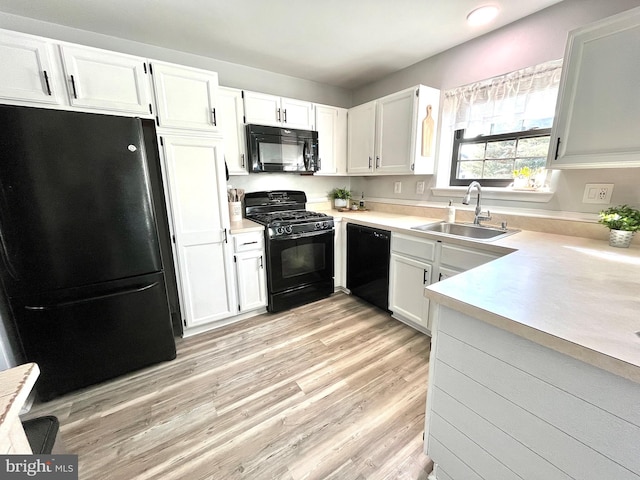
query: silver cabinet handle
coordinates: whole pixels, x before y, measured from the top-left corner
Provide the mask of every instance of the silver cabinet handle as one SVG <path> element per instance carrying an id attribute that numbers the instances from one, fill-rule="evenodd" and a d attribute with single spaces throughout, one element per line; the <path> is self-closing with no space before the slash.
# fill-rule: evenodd
<path id="1" fill-rule="evenodd" d="M 286 123 L 287 121 L 287 110 L 285 109 L 283 109 L 283 122 Z"/>
<path id="2" fill-rule="evenodd" d="M 378 155 L 376 158 L 376 169 L 379 168 L 380 168 L 380 158 Z"/>
<path id="3" fill-rule="evenodd" d="M 241 154 L 241 167 L 244 168 L 245 168 L 245 154 Z"/>
<path id="4" fill-rule="evenodd" d="M 368 157 L 369 163 L 369 164 L 368 168 L 371 169 L 372 167 L 372 157 L 370 156 Z"/>
<path id="5" fill-rule="evenodd" d="M 217 126 L 216 108 L 212 108 L 212 122 L 213 126 Z"/>
<path id="6" fill-rule="evenodd" d="M 276 113 L 277 121 L 280 122 L 281 120 L 281 109 L 279 108 L 276 109 Z"/>

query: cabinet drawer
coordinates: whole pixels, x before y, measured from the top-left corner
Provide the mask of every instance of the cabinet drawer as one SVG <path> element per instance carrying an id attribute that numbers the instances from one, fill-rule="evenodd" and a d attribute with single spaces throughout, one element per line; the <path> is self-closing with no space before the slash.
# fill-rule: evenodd
<path id="1" fill-rule="evenodd" d="M 436 242 L 434 241 L 414 236 L 397 233 L 393 233 L 391 243 L 391 251 L 423 260 L 433 261 L 435 257 Z"/>
<path id="2" fill-rule="evenodd" d="M 237 253 L 245 251 L 255 250 L 259 250 L 263 248 L 264 238 L 263 232 L 248 232 L 250 233 L 245 233 L 233 235 L 234 252 Z"/>
<path id="3" fill-rule="evenodd" d="M 442 244 L 440 264 L 451 266 L 462 271 L 468 270 L 493 260 L 500 257 L 502 255 L 493 253 L 475 250 L 471 250 L 461 247 L 446 244 Z"/>

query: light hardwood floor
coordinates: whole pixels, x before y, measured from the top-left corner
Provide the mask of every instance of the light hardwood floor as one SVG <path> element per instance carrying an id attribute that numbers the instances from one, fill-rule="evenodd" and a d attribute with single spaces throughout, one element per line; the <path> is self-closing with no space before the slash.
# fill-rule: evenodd
<path id="1" fill-rule="evenodd" d="M 264 314 L 224 328 L 177 341 L 177 359 L 35 406 L 27 417 L 49 414 L 57 415 L 68 452 L 78 454 L 80 479 L 165 479 L 284 479 L 288 480 L 309 479 L 425 479 L 432 466 L 422 450 L 430 339 L 356 298 L 337 293 L 330 298 L 278 314 Z"/>

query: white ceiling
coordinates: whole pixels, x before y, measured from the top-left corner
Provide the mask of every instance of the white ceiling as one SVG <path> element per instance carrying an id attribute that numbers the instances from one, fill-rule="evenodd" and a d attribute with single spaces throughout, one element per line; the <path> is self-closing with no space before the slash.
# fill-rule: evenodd
<path id="1" fill-rule="evenodd" d="M 227 61 L 350 89 L 373 81 L 461 43 L 517 20 L 556 3 L 562 0 L 0 0 L 0 11 Z M 466 25 L 466 16 L 473 8 L 485 4 L 497 4 L 502 10 L 497 20 L 488 27 L 473 28 Z"/>

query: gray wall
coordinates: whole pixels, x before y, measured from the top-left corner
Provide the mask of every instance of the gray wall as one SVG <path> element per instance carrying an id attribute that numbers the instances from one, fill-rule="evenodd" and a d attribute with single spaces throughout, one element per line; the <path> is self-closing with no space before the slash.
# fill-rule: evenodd
<path id="1" fill-rule="evenodd" d="M 420 83 L 445 90 L 555 59 L 562 58 L 568 32 L 583 25 L 635 7 L 640 6 L 640 0 L 566 0 L 562 2 L 500 29 L 463 44 L 390 75 L 379 81 L 364 86 L 353 92 L 353 104 L 357 105 L 379 97 Z M 551 202 L 538 204 L 490 200 L 485 201 L 486 205 L 505 206 L 575 212 L 596 212 L 602 209 L 601 205 L 582 204 L 585 183 L 615 183 L 612 199 L 612 204 L 627 203 L 640 206 L 640 169 L 629 169 L 620 169 L 564 171 L 557 174 L 558 190 Z M 365 191 L 366 196 L 396 199 L 441 202 L 446 200 L 441 197 L 433 197 L 428 187 L 435 186 L 434 176 L 416 177 L 399 177 L 367 177 L 353 178 L 351 184 L 354 191 Z M 423 195 L 415 194 L 415 183 L 418 179 L 425 181 L 427 186 Z M 393 194 L 394 181 L 403 181 L 403 194 Z"/>

